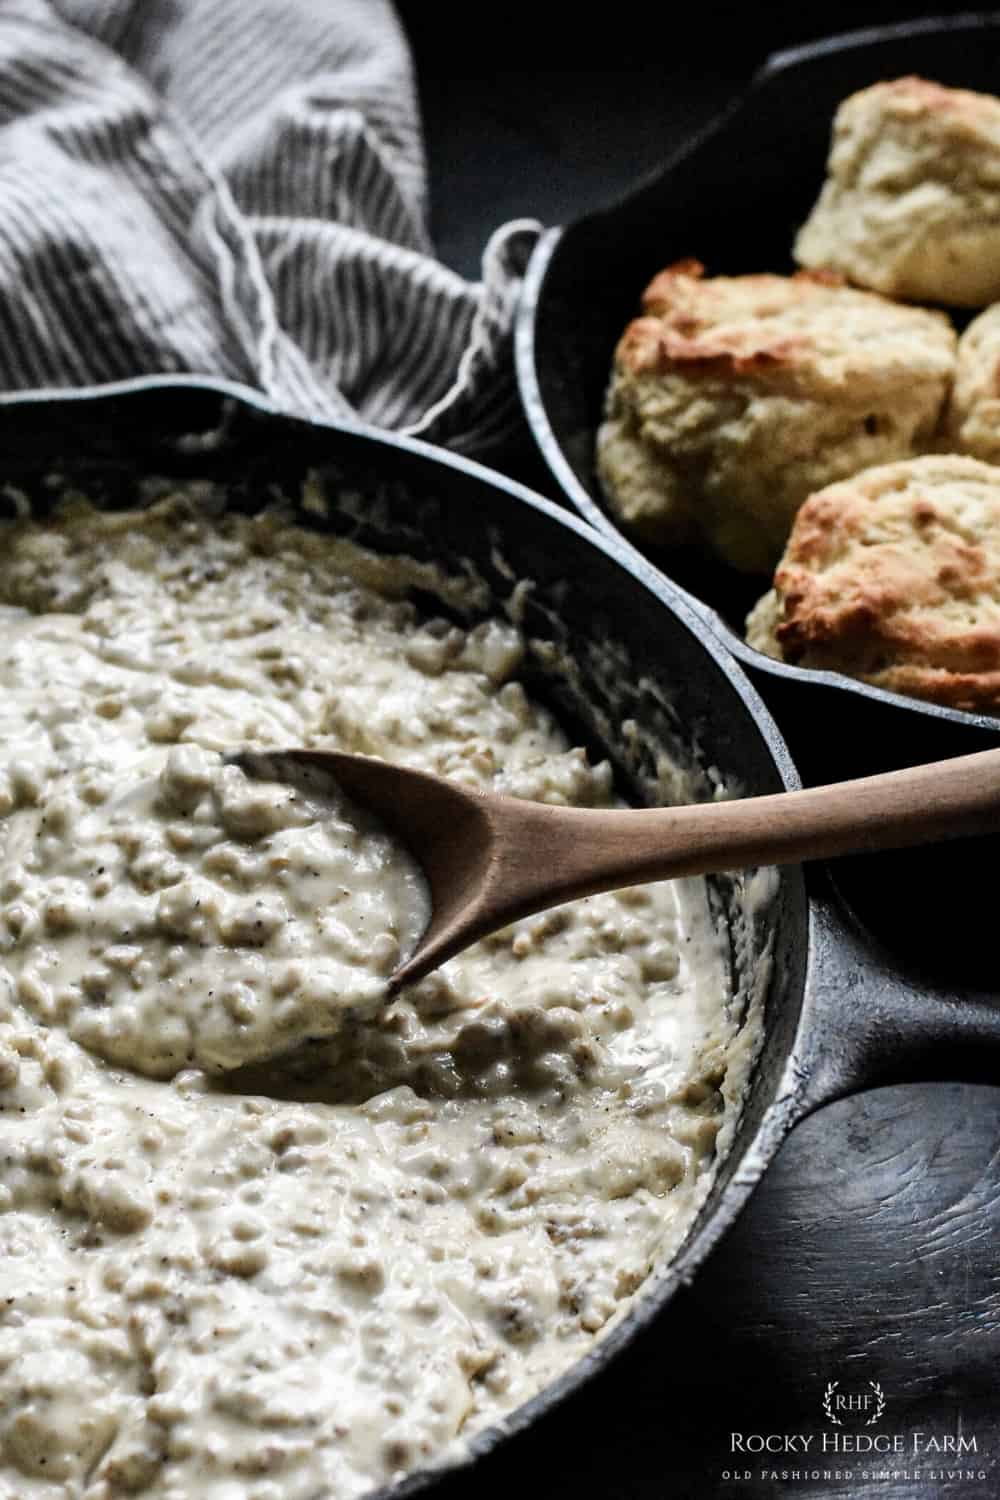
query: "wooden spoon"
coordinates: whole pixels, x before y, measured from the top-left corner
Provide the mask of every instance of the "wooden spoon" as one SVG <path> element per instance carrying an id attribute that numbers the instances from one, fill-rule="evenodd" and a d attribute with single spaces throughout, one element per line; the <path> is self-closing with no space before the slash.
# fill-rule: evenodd
<path id="1" fill-rule="evenodd" d="M 576 898 L 650 881 L 902 847 L 1000 829 L 1000 749 L 822 787 L 753 798 L 643 810 L 589 809 L 549 805 L 472 790 L 436 776 L 364 756 L 296 749 L 230 757 L 248 774 L 281 775 L 281 767 L 318 770 L 333 777 L 349 797 L 369 808 L 408 848 L 427 876 L 433 916 L 415 951 L 391 975 L 391 991 L 419 979 L 470 944 L 514 920 Z"/>

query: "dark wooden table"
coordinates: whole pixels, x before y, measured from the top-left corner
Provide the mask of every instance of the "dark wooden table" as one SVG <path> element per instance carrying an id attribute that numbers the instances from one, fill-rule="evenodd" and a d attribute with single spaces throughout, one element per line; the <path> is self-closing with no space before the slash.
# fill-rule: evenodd
<path id="1" fill-rule="evenodd" d="M 499 1453 L 453 1492 L 633 1500 L 721 1496 L 912 1497 L 1000 1495 L 1000 1254 L 1000 1090 L 942 1083 L 879 1090 L 827 1107 L 795 1130 L 737 1227 L 689 1290 L 647 1336 L 572 1404 Z M 489 230 L 520 215 L 559 223 L 607 199 L 648 168 L 737 89 L 767 50 L 824 30 L 821 16 L 806 6 L 734 7 L 708 3 L 678 23 L 678 7 L 600 12 L 517 3 L 456 28 L 452 7 L 402 6 L 418 64 L 431 170 L 434 232 L 444 260 L 472 276 Z M 900 1437 L 904 1451 L 856 1457 L 818 1451 L 835 1431 L 823 1413 L 823 1392 L 835 1380 L 843 1392 L 882 1387 L 885 1411 L 872 1431 Z M 814 1435 L 808 1454 L 748 1455 L 733 1451 L 733 1434 Z M 551 485 L 527 442 L 512 447 L 505 466 L 551 494 Z M 839 6 L 837 27 L 898 18 L 898 6 Z M 966 1452 L 912 1452 L 917 1438 L 964 1437 Z M 563 31 L 532 33 L 538 14 Z"/>

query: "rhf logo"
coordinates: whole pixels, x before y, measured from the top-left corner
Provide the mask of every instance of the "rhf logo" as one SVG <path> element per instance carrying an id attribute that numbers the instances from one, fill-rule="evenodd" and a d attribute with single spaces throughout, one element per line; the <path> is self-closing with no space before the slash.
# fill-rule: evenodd
<path id="1" fill-rule="evenodd" d="M 885 1400 L 881 1386 L 877 1382 L 869 1381 L 866 1389 L 855 1393 L 840 1390 L 841 1381 L 834 1381 L 827 1384 L 823 1399 L 823 1409 L 831 1424 L 838 1427 L 843 1426 L 846 1420 L 852 1426 L 862 1425 L 871 1426 L 878 1423 L 884 1412 Z"/>

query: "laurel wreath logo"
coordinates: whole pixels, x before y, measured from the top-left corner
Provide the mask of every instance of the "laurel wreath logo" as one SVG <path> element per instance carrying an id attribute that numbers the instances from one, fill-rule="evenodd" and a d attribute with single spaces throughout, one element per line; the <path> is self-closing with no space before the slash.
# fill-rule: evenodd
<path id="1" fill-rule="evenodd" d="M 835 1415 L 832 1404 L 833 1397 L 840 1384 L 839 1380 L 827 1383 L 823 1399 L 823 1411 L 832 1425 L 839 1426 L 843 1425 L 842 1419 Z M 874 1394 L 876 1404 L 872 1415 L 866 1421 L 865 1426 L 875 1425 L 882 1417 L 885 1407 L 885 1396 L 880 1384 L 874 1381 L 868 1382 Z"/>

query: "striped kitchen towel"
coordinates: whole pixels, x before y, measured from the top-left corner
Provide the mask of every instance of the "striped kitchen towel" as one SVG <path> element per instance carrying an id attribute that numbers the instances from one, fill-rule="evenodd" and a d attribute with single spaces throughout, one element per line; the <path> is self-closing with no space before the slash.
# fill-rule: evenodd
<path id="1" fill-rule="evenodd" d="M 498 229 L 485 248 L 481 283 L 469 283 L 435 260 L 426 227 L 425 169 L 408 49 L 389 0 L 0 0 L 0 388 L 84 386 L 146 373 L 179 371 L 216 375 L 259 389 L 282 408 L 310 416 L 359 418 L 475 453 L 501 441 L 517 414 L 510 345 L 514 299 L 538 227 L 523 220 Z"/>

